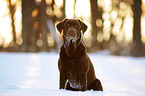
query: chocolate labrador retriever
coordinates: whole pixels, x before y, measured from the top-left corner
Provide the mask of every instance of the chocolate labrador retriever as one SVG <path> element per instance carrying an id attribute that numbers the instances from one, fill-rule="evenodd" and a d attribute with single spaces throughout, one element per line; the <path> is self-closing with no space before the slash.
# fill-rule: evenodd
<path id="1" fill-rule="evenodd" d="M 63 43 L 60 49 L 60 57 L 58 61 L 58 65 L 60 73 L 60 89 L 64 89 L 76 91 L 82 91 L 91 90 L 91 89 L 99 91 L 103 91 L 103 89 L 100 80 L 96 78 L 93 65 L 88 56 L 86 52 L 86 49 L 83 43 L 82 42 L 82 35 L 87 29 L 87 25 L 82 22 L 81 20 L 77 19 L 65 19 L 56 25 L 57 28 L 60 33 L 63 32 Z"/>

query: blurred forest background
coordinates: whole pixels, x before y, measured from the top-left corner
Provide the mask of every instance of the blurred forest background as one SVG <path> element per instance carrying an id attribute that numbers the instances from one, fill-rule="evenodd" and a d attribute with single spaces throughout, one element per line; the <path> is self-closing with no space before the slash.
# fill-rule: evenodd
<path id="1" fill-rule="evenodd" d="M 88 26 L 88 30 L 84 35 L 83 40 L 87 48 L 88 52 L 93 52 L 103 50 L 109 50 L 112 54 L 119 55 L 145 56 L 145 0 L 0 0 L 0 52 L 6 51 L 11 52 L 33 52 L 48 51 L 46 52 L 55 51 L 59 51 L 59 47 L 61 46 L 62 42 L 61 34 L 56 30 L 55 26 L 57 23 L 65 18 L 79 18 L 83 20 Z"/>

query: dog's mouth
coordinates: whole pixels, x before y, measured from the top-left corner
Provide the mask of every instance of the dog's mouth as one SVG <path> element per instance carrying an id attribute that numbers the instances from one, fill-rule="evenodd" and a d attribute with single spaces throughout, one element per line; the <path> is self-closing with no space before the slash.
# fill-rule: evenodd
<path id="1" fill-rule="evenodd" d="M 73 37 L 67 37 L 67 38 L 64 36 L 63 35 L 64 43 L 67 47 L 68 46 L 73 45 L 71 44 L 75 45 L 79 45 L 81 41 L 81 34 L 80 36 L 75 38 Z"/>
<path id="2" fill-rule="evenodd" d="M 63 35 L 64 44 L 67 46 L 74 45 L 75 45 L 75 46 L 80 44 L 81 40 L 81 33 L 80 36 L 67 36 Z"/>
<path id="3" fill-rule="evenodd" d="M 74 55 L 76 49 L 79 44 L 81 37 L 76 37 L 76 38 L 72 36 L 67 37 L 63 36 L 64 42 L 65 52 L 66 50 L 67 55 L 71 57 L 72 56 Z"/>
<path id="4" fill-rule="evenodd" d="M 71 55 L 69 54 L 76 50 L 77 46 L 76 40 L 73 38 L 66 38 L 65 42 L 64 43 L 65 49 L 68 55 Z"/>
<path id="5" fill-rule="evenodd" d="M 68 46 L 72 44 L 76 44 L 77 40 L 77 37 L 73 36 L 63 36 L 64 42 L 65 45 Z"/>
<path id="6" fill-rule="evenodd" d="M 67 37 L 66 40 L 69 44 L 74 43 L 76 43 L 77 39 L 73 37 Z"/>

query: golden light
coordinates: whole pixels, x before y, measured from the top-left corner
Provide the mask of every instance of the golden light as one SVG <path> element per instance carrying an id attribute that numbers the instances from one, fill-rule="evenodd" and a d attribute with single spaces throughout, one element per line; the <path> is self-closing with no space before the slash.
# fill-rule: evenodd
<path id="1" fill-rule="evenodd" d="M 144 28 L 145 22 L 145 0 L 142 0 L 143 3 L 142 8 L 142 12 L 141 25 L 141 30 L 142 38 L 141 38 L 144 44 L 145 42 L 145 26 Z"/>
<path id="2" fill-rule="evenodd" d="M 59 18 L 63 15 L 61 11 L 62 10 L 56 9 L 54 11 L 55 16 Z"/>
<path id="3" fill-rule="evenodd" d="M 91 43 L 90 43 L 92 40 L 91 27 L 90 21 L 89 23 L 87 20 L 83 20 L 83 21 L 88 27 L 88 28 L 83 37 L 83 40 L 85 44 L 87 47 L 91 47 Z"/>
<path id="4" fill-rule="evenodd" d="M 38 9 L 34 9 L 32 12 L 32 16 L 33 18 L 37 16 L 39 11 Z"/>
<path id="5" fill-rule="evenodd" d="M 103 17 L 102 15 L 103 19 L 105 19 L 109 20 L 110 18 L 110 14 L 108 13 L 103 13 Z"/>
<path id="6" fill-rule="evenodd" d="M 21 26 L 22 22 L 22 18 L 21 9 L 22 11 L 21 6 L 21 1 L 19 0 L 17 0 L 15 13 L 14 16 L 15 23 L 14 21 L 16 32 L 16 42 L 19 46 L 20 45 L 23 43 L 22 36 L 22 32 L 21 34 L 22 28 L 22 24 Z"/>
<path id="7" fill-rule="evenodd" d="M 111 21 L 114 23 L 116 20 L 118 14 L 116 10 L 113 10 L 111 13 Z"/>
<path id="8" fill-rule="evenodd" d="M 52 8 L 53 7 L 46 7 L 46 14 L 52 16 L 54 15 Z"/>
<path id="9" fill-rule="evenodd" d="M 124 21 L 125 22 L 124 25 L 125 34 L 125 38 L 129 43 L 132 39 L 133 33 L 133 21 L 132 17 L 126 17 Z"/>
<path id="10" fill-rule="evenodd" d="M 54 39 L 51 35 L 52 34 L 48 34 L 47 37 L 48 37 L 47 41 L 49 46 L 51 47 L 54 46 L 54 42 L 55 44 Z"/>
<path id="11" fill-rule="evenodd" d="M 86 33 L 85 31 L 84 38 L 85 39 L 91 38 L 91 32 L 87 31 Z"/>
<path id="12" fill-rule="evenodd" d="M 105 41 L 108 41 L 110 38 L 110 28 L 105 28 L 103 29 L 104 33 L 103 31 L 103 37 Z"/>
<path id="13" fill-rule="evenodd" d="M 98 5 L 99 7 L 103 7 L 103 2 L 102 1 L 104 0 L 97 0 Z"/>
<path id="14" fill-rule="evenodd" d="M 17 0 L 11 0 L 11 4 L 14 5 L 16 4 Z"/>
<path id="15" fill-rule="evenodd" d="M 9 16 L 5 16 L 1 22 L 0 23 L 1 28 L 0 29 L 1 35 L 4 39 L 5 37 L 4 42 L 5 43 L 4 47 L 7 47 L 8 45 L 12 40 L 12 34 L 11 23 L 10 25 L 11 20 Z"/>
<path id="16" fill-rule="evenodd" d="M 110 0 L 103 0 L 102 2 L 102 6 L 105 12 L 110 12 L 112 9 L 112 5 L 111 7 L 112 1 Z"/>
<path id="17" fill-rule="evenodd" d="M 66 18 L 73 18 L 73 14 L 74 14 L 73 10 L 74 4 L 74 0 L 66 0 L 66 6 L 65 10 L 66 14 Z"/>
<path id="18" fill-rule="evenodd" d="M 38 47 L 41 47 L 43 45 L 43 41 L 40 39 L 38 41 L 37 39 L 37 43 L 36 41 Z"/>
<path id="19" fill-rule="evenodd" d="M 122 42 L 124 39 L 124 30 L 121 29 L 119 33 L 116 37 L 116 38 L 118 42 Z"/>
<path id="20" fill-rule="evenodd" d="M 52 3 L 52 0 L 46 0 L 46 4 L 49 5 L 53 4 Z"/>
<path id="21" fill-rule="evenodd" d="M 91 40 L 92 37 L 91 32 L 91 25 L 89 21 L 85 20 L 82 21 L 88 26 L 88 28 L 83 37 L 85 39 L 82 39 L 87 41 L 88 39 L 88 43 L 90 39 Z M 92 41 L 90 41 L 90 42 L 91 42 Z"/>
<path id="22" fill-rule="evenodd" d="M 36 0 L 36 2 L 40 3 L 42 0 Z"/>
<path id="23" fill-rule="evenodd" d="M 120 2 L 119 6 L 120 4 L 119 8 L 122 10 L 126 10 L 127 6 L 124 2 Z"/>
<path id="24" fill-rule="evenodd" d="M 0 31 L 1 37 L 0 38 L 1 38 L 0 42 L 1 44 L 4 43 L 4 47 L 7 47 L 8 45 L 12 40 L 12 34 L 11 30 L 12 32 L 11 25 L 11 20 L 9 14 L 9 10 L 7 4 L 8 3 L 4 0 L 1 0 L 0 3 L 0 9 L 2 9 L 0 13 Z"/>
<path id="25" fill-rule="evenodd" d="M 141 24 L 142 28 L 141 29 L 142 33 L 141 31 L 142 36 L 142 40 L 145 44 L 145 26 L 144 28 L 145 24 L 145 17 L 142 17 L 142 18 L 141 22 L 142 20 Z"/>
<path id="26" fill-rule="evenodd" d="M 17 10 L 15 12 L 14 21 L 15 19 L 15 24 L 16 28 L 15 26 L 16 30 L 16 34 L 18 38 L 21 34 L 22 26 L 22 24 L 21 26 L 22 20 L 21 7 L 21 1 L 17 1 L 17 5 L 16 6 Z"/>
<path id="27" fill-rule="evenodd" d="M 39 22 L 37 21 L 36 20 L 33 24 L 34 29 L 38 29 L 39 25 Z"/>
<path id="28" fill-rule="evenodd" d="M 90 4 L 89 0 L 77 0 L 76 5 L 75 13 L 76 17 L 82 17 L 89 18 L 91 13 L 90 12 Z M 82 2 L 83 2 L 83 3 L 82 4 Z"/>
<path id="29" fill-rule="evenodd" d="M 145 6 L 145 0 L 142 0 L 142 1 Z"/>
<path id="30" fill-rule="evenodd" d="M 56 6 L 54 6 L 54 12 L 55 16 L 59 18 L 63 15 L 60 9 L 61 8 L 59 8 Z"/>
<path id="31" fill-rule="evenodd" d="M 117 36 L 119 34 L 121 25 L 122 25 L 122 19 L 120 18 L 118 18 L 114 21 L 116 21 L 114 24 L 113 31 L 112 31 L 115 36 Z"/>
<path id="32" fill-rule="evenodd" d="M 104 22 L 104 26 L 105 28 L 109 28 L 111 25 L 111 21 L 109 20 L 105 20 Z"/>
<path id="33" fill-rule="evenodd" d="M 98 42 L 102 42 L 103 40 L 103 34 L 104 33 L 100 32 L 97 34 L 97 38 Z"/>
<path id="34" fill-rule="evenodd" d="M 115 1 L 109 0 L 98 0 L 99 7 L 102 7 L 104 12 L 102 17 L 103 17 L 104 22 L 103 23 L 100 19 L 96 20 L 96 24 L 99 28 L 100 27 L 103 25 L 103 33 L 99 32 L 98 36 L 96 36 L 97 40 L 101 42 L 103 40 L 101 39 L 109 40 L 110 36 L 110 30 L 118 39 L 116 40 L 120 41 L 125 38 L 126 41 L 129 42 L 133 39 L 132 38 L 133 32 L 132 34 L 133 28 L 133 14 L 131 10 L 132 10 L 129 4 L 123 3 L 121 2 L 119 5 L 120 11 L 113 9 L 112 2 L 119 1 L 117 0 L 113 0 Z M 8 4 L 6 0 L 0 0 L 0 9 L 2 9 L 0 13 L 0 44 L 4 43 L 4 46 L 7 47 L 12 40 L 13 39 L 12 35 L 11 20 L 9 12 Z M 76 8 L 75 13 L 75 17 L 83 19 L 84 22 L 88 25 L 88 29 L 84 36 L 84 40 L 88 41 L 91 40 L 91 25 L 90 1 L 88 0 L 77 0 L 75 8 Z M 22 44 L 22 36 L 21 38 L 22 32 L 21 34 L 22 28 L 22 17 L 21 0 L 11 0 L 12 4 L 13 5 L 17 5 L 15 6 L 16 10 L 14 16 L 16 29 L 17 41 L 18 44 Z M 46 9 L 46 13 L 51 16 L 54 16 L 54 13 L 57 17 L 61 17 L 63 13 L 62 12 L 60 9 L 61 8 L 63 4 L 63 0 L 55 0 L 54 12 L 51 7 L 47 7 Z M 74 18 L 74 0 L 66 0 L 66 4 L 65 8 L 66 14 L 66 18 Z M 144 28 L 145 22 L 145 0 L 142 0 L 143 4 L 142 7 L 142 11 L 143 9 L 141 24 L 142 25 L 141 32 L 142 36 L 142 40 L 145 44 L 145 26 Z M 54 40 L 52 36 L 49 36 L 48 41 L 48 42 L 51 47 L 54 43 Z M 37 9 L 32 12 L 32 17 L 36 17 L 38 13 L 38 9 Z M 34 22 L 34 28 L 38 29 L 39 24 L 38 22 Z M 52 0 L 46 0 L 46 2 L 48 5 L 52 4 Z M 37 45 L 41 46 L 43 42 L 40 40 L 37 41 L 38 44 Z M 112 23 L 114 24 L 114 25 L 113 29 L 110 28 Z M 42 2 L 42 0 L 36 0 L 34 1 L 41 2 Z M 123 22 L 122 18 L 126 18 L 125 19 Z M 123 25 L 123 27 L 121 30 L 121 26 Z M 57 33 L 57 34 L 61 35 L 58 33 Z M 130 1 L 132 0 L 128 0 Z"/>
<path id="35" fill-rule="evenodd" d="M 23 42 L 23 40 L 21 36 L 18 36 L 16 43 L 19 45 L 21 45 Z"/>
<path id="36" fill-rule="evenodd" d="M 63 0 L 55 0 L 55 4 L 59 7 L 62 7 L 63 3 Z"/>
<path id="37" fill-rule="evenodd" d="M 102 27 L 103 23 L 101 19 L 97 19 L 96 22 L 96 26 L 98 27 Z"/>
<path id="38" fill-rule="evenodd" d="M 91 25 L 90 21 L 91 19 L 90 14 L 91 16 L 90 9 L 90 4 L 89 0 L 77 0 L 75 8 L 76 9 L 75 12 L 75 17 L 74 16 L 74 0 L 66 0 L 66 18 L 71 18 L 72 19 L 73 18 L 81 18 L 86 25 L 87 23 L 88 27 L 87 32 L 86 30 L 84 37 L 83 35 L 83 40 L 84 40 L 88 48 L 89 47 L 91 46 L 91 43 L 90 43 L 92 39 L 90 38 L 92 38 L 91 33 Z M 82 3 L 83 1 L 83 5 Z"/>

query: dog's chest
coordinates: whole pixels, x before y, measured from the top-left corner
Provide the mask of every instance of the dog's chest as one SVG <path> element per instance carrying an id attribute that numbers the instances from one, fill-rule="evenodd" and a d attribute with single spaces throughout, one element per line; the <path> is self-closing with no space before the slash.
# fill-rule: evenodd
<path id="1" fill-rule="evenodd" d="M 71 76 L 70 77 L 78 75 L 81 75 L 83 70 L 82 69 L 81 63 L 76 60 L 69 60 L 67 64 L 68 72 L 70 74 L 67 74 Z"/>
<path id="2" fill-rule="evenodd" d="M 69 79 L 69 83 L 70 83 L 70 85 L 72 88 L 75 88 L 75 89 L 81 89 L 81 81 L 79 79 L 73 77 L 73 78 Z M 74 79 L 73 78 L 74 78 Z"/>
<path id="3" fill-rule="evenodd" d="M 74 73 L 71 73 L 70 71 L 68 78 L 68 82 L 69 82 L 71 87 L 77 89 L 81 89 L 81 80 L 78 74 Z"/>
<path id="4" fill-rule="evenodd" d="M 79 62 L 73 61 L 69 62 L 68 66 L 69 64 L 68 70 L 67 74 L 68 72 L 67 76 L 68 74 L 68 80 L 70 84 L 71 87 L 77 89 L 81 89 L 81 79 L 80 75 L 81 77 L 83 73 L 81 68 L 79 64 L 77 63 Z"/>

